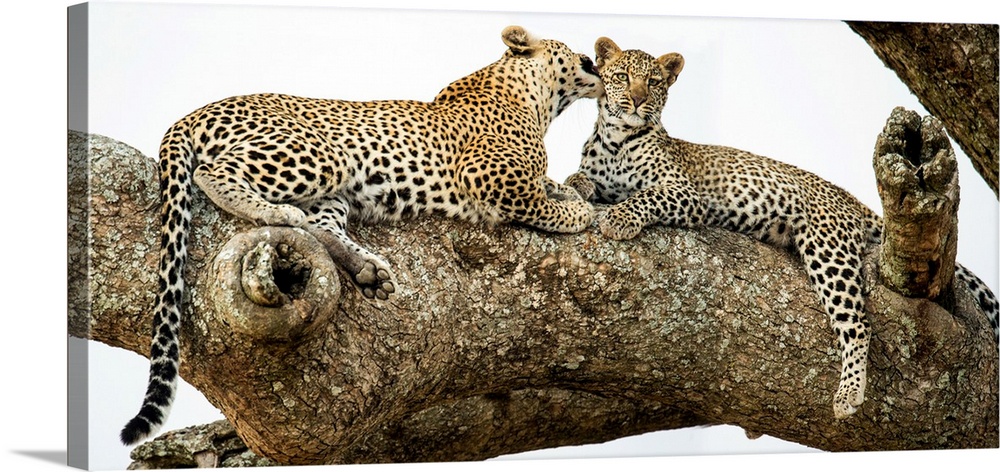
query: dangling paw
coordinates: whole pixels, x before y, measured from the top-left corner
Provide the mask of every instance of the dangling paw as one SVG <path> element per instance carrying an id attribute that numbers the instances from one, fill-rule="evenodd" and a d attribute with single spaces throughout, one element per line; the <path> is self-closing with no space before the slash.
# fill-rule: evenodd
<path id="1" fill-rule="evenodd" d="M 387 299 L 390 294 L 395 292 L 394 276 L 389 264 L 380 258 L 354 243 L 342 233 L 328 230 L 320 226 L 307 225 L 307 231 L 323 244 L 332 259 L 343 268 L 364 296 L 370 298 Z"/>
<path id="2" fill-rule="evenodd" d="M 374 256 L 365 260 L 360 270 L 353 275 L 354 282 L 357 284 L 363 295 L 369 298 L 387 299 L 390 294 L 395 292 L 395 287 L 394 276 L 388 264 Z"/>
<path id="3" fill-rule="evenodd" d="M 835 395 L 833 407 L 835 418 L 839 419 L 843 419 L 855 413 L 865 399 L 865 376 L 863 373 L 851 379 L 843 380 Z"/>

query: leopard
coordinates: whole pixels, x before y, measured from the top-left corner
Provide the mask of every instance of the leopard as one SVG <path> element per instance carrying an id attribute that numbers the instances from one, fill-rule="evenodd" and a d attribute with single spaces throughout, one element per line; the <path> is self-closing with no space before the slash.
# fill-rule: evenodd
<path id="1" fill-rule="evenodd" d="M 599 231 L 612 240 L 631 240 L 647 226 L 658 225 L 686 228 L 713 226 L 740 233 L 791 252 L 798 257 L 837 337 L 840 361 L 839 384 L 833 398 L 833 416 L 839 420 L 852 416 L 864 402 L 871 326 L 864 310 L 861 276 L 862 257 L 882 241 L 883 220 L 847 191 L 812 173 L 789 164 L 731 147 L 692 143 L 668 135 L 661 117 L 669 91 L 684 66 L 684 56 L 675 52 L 656 57 L 637 49 L 622 50 L 613 40 L 603 36 L 595 42 L 595 62 L 606 92 L 597 99 L 598 115 L 594 130 L 583 146 L 580 168 L 564 181 L 585 199 L 608 205 L 607 210 L 595 217 Z M 969 289 L 992 328 L 994 337 L 1000 337 L 997 299 L 987 285 L 963 266 L 956 264 L 955 279 Z"/>
<path id="2" fill-rule="evenodd" d="M 548 177 L 544 136 L 552 121 L 579 98 L 596 98 L 602 87 L 592 60 L 557 40 L 537 38 L 521 26 L 511 25 L 500 31 L 505 48 L 500 59 L 444 87 L 430 102 L 411 100 L 351 101 L 265 93 L 229 97 L 197 109 L 170 126 L 160 144 L 158 165 L 161 203 L 158 284 L 153 311 L 149 380 L 141 409 L 121 430 L 120 440 L 130 446 L 153 436 L 163 424 L 173 403 L 180 363 L 179 334 L 192 197 L 195 185 L 210 201 L 228 213 L 260 225 L 299 227 L 317 238 L 366 299 L 387 300 L 397 289 L 397 280 L 389 263 L 348 236 L 348 223 L 377 223 L 435 214 L 485 225 L 513 224 L 551 233 L 575 233 L 592 225 L 593 208 L 568 187 Z"/>

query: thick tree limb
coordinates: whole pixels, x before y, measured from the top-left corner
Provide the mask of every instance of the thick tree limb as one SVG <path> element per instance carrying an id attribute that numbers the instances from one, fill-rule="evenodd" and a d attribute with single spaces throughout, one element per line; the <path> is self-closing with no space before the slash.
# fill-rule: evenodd
<path id="1" fill-rule="evenodd" d="M 490 228 L 437 218 L 357 228 L 357 239 L 393 263 L 401 288 L 389 302 L 365 299 L 342 277 L 326 281 L 341 288 L 336 311 L 323 315 L 311 309 L 282 311 L 276 324 L 268 321 L 274 308 L 250 307 L 235 316 L 211 292 L 223 246 L 239 232 L 280 234 L 284 241 L 311 237 L 297 230 L 253 227 L 220 212 L 196 193 L 188 272 L 189 300 L 182 329 L 182 376 L 222 410 L 246 444 L 257 453 L 285 464 L 476 459 L 558 445 L 592 443 L 639 432 L 700 424 L 730 424 L 830 451 L 998 447 L 998 349 L 985 321 L 965 292 L 958 295 L 954 316 L 928 300 L 908 300 L 868 280 L 868 308 L 873 327 L 867 401 L 856 416 L 835 421 L 830 403 L 839 378 L 839 358 L 831 331 L 799 264 L 788 254 L 724 230 L 652 228 L 633 242 L 613 242 L 594 232 L 560 236 L 509 226 Z M 89 278 L 71 277 L 70 333 L 146 354 L 154 286 L 156 203 L 153 161 L 118 143 L 92 135 L 89 141 L 91 199 Z M 279 249 L 292 267 L 290 279 L 306 282 L 306 269 L 323 265 L 323 252 Z M 292 302 L 316 306 L 309 283 L 298 284 L 278 282 Z M 70 133 L 70 151 L 86 154 L 87 136 Z M 232 316 L 254 321 L 237 330 Z"/>
<path id="2" fill-rule="evenodd" d="M 909 88 L 932 115 L 940 119 L 950 134 L 972 161 L 973 165 L 992 190 L 998 195 L 998 147 L 1000 143 L 1000 132 L 998 126 L 998 49 L 998 24 L 958 24 L 871 22 L 847 21 L 848 26 L 863 38 L 871 46 L 875 53 Z"/>

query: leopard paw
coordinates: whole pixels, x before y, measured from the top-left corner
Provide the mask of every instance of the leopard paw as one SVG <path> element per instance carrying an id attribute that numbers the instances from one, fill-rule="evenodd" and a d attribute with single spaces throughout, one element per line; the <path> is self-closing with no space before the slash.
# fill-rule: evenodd
<path id="1" fill-rule="evenodd" d="M 306 217 L 304 211 L 294 205 L 282 204 L 265 209 L 254 219 L 260 224 L 266 226 L 285 226 L 298 227 L 305 221 Z"/>
<path id="2" fill-rule="evenodd" d="M 387 263 L 376 259 L 370 259 L 365 261 L 361 268 L 357 273 L 353 275 L 354 281 L 357 284 L 363 295 L 369 298 L 388 299 L 389 295 L 395 292 L 395 286 L 394 277 Z"/>
<path id="3" fill-rule="evenodd" d="M 864 388 L 856 383 L 852 383 L 845 385 L 841 385 L 834 397 L 834 402 L 833 406 L 835 419 L 843 419 L 855 413 L 860 405 L 864 402 Z"/>
<path id="4" fill-rule="evenodd" d="M 596 187 L 594 183 L 582 173 L 578 172 L 571 175 L 566 179 L 565 184 L 566 185 L 573 188 L 581 198 L 583 201 L 590 201 L 593 197 L 596 191 Z"/>
<path id="5" fill-rule="evenodd" d="M 613 207 L 598 218 L 598 226 L 602 233 L 607 237 L 617 240 L 626 240 L 635 238 L 641 231 L 643 226 L 639 220 Z"/>

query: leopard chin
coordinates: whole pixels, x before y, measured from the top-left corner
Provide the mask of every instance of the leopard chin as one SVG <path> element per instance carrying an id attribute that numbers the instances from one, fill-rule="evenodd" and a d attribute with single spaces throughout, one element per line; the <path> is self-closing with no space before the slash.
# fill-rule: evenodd
<path id="1" fill-rule="evenodd" d="M 646 118 L 642 115 L 638 113 L 633 112 L 623 114 L 623 120 L 628 126 L 635 127 L 644 126 L 647 122 Z"/>

